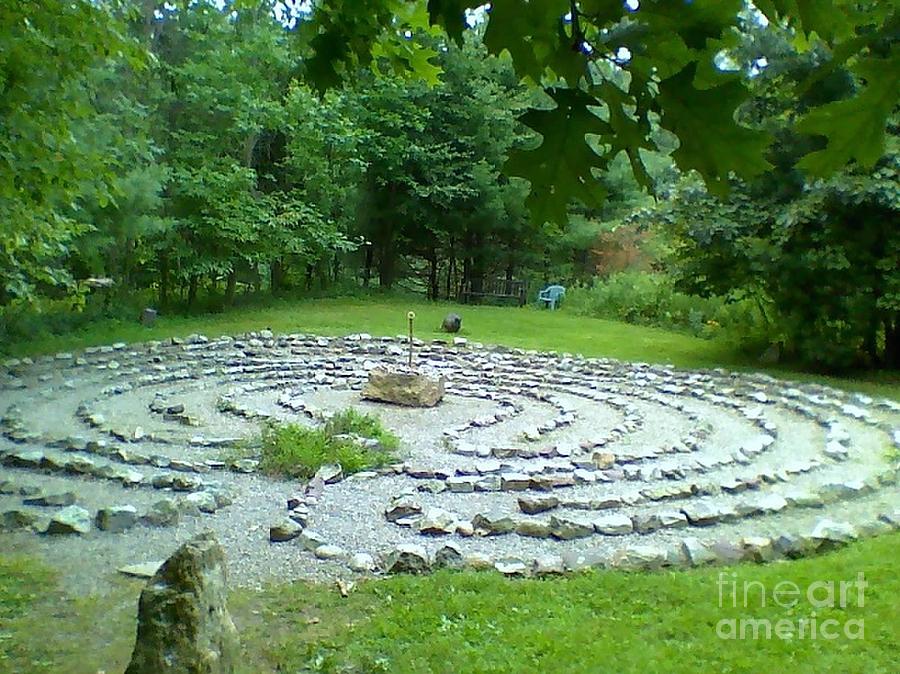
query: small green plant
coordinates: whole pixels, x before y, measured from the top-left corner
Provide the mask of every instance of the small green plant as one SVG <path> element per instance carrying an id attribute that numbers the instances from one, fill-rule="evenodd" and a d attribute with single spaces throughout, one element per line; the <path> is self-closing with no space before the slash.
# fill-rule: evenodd
<path id="1" fill-rule="evenodd" d="M 399 446 L 399 440 L 397 436 L 383 427 L 379 419 L 372 415 L 360 412 L 353 408 L 348 408 L 333 415 L 326 424 L 325 431 L 331 435 L 356 435 L 377 440 L 381 447 L 388 451 L 395 451 Z"/>
<path id="2" fill-rule="evenodd" d="M 350 474 L 371 468 L 381 467 L 393 460 L 393 453 L 399 445 L 399 438 L 383 428 L 377 418 L 348 409 L 338 413 L 324 427 L 312 428 L 297 424 L 287 424 L 267 423 L 261 430 L 260 470 L 268 474 L 307 479 L 311 478 L 325 464 L 340 464 L 345 474 Z M 364 438 L 372 438 L 378 441 L 378 445 L 372 448 L 357 439 L 347 436 L 352 434 Z"/>

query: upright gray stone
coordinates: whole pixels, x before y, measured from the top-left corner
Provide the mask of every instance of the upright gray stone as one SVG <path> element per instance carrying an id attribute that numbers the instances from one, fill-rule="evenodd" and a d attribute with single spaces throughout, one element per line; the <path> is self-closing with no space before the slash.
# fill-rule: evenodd
<path id="1" fill-rule="evenodd" d="M 56 512 L 51 518 L 47 531 L 48 534 L 81 534 L 88 533 L 91 528 L 91 517 L 90 512 L 76 505 L 71 505 Z"/>
<path id="2" fill-rule="evenodd" d="M 136 644 L 126 674 L 230 674 L 234 671 L 239 652 L 237 631 L 227 610 L 227 580 L 224 552 L 212 534 L 206 533 L 192 539 L 177 549 L 147 584 L 140 596 Z"/>
<path id="3" fill-rule="evenodd" d="M 136 507 L 129 505 L 99 509 L 96 518 L 97 529 L 113 533 L 121 533 L 134 526 L 137 522 L 138 516 Z"/>
<path id="4" fill-rule="evenodd" d="M 442 330 L 449 333 L 457 333 L 461 327 L 461 317 L 455 313 L 450 313 L 442 320 Z"/>

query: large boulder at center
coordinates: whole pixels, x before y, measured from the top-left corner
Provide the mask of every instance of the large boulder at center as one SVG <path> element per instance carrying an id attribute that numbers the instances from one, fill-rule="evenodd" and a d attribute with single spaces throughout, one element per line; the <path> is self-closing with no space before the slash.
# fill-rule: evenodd
<path id="1" fill-rule="evenodd" d="M 362 393 L 363 398 L 376 401 L 385 402 L 414 407 L 432 407 L 436 405 L 442 400 L 444 393 L 444 381 L 443 377 L 413 370 L 392 370 L 384 368 L 375 368 L 369 374 L 368 382 Z"/>
<path id="2" fill-rule="evenodd" d="M 239 652 L 237 632 L 226 607 L 226 573 L 224 552 L 212 534 L 206 533 L 195 537 L 178 548 L 149 581 L 140 595 L 137 637 L 131 661 L 125 674 L 230 674 L 234 672 Z"/>

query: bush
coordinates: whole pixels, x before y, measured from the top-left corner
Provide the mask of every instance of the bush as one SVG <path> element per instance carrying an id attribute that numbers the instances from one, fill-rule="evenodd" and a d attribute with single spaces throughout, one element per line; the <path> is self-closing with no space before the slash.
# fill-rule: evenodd
<path id="1" fill-rule="evenodd" d="M 751 301 L 746 299 L 736 301 L 721 297 L 703 297 L 678 291 L 670 278 L 662 274 L 631 271 L 617 273 L 591 287 L 573 288 L 567 295 L 568 304 L 576 313 L 631 323 L 684 331 L 699 337 L 708 338 L 723 336 L 731 338 L 741 346 L 748 349 L 764 348 L 768 344 L 769 332 L 759 308 Z"/>
<path id="2" fill-rule="evenodd" d="M 261 433 L 260 454 L 260 470 L 266 474 L 307 479 L 313 477 L 318 469 L 327 464 L 340 464 L 345 474 L 350 474 L 371 468 L 382 467 L 394 459 L 393 453 L 399 444 L 397 437 L 383 428 L 377 419 L 369 415 L 360 414 L 351 409 L 338 413 L 336 425 L 330 422 L 323 427 L 312 428 L 297 424 L 279 424 L 270 422 L 263 426 Z M 369 447 L 360 439 L 346 436 L 350 434 L 377 440 L 378 446 Z"/>

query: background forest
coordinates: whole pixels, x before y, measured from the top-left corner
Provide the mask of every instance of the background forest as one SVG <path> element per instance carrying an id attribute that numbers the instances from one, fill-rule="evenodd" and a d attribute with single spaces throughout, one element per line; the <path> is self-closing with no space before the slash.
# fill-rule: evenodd
<path id="1" fill-rule="evenodd" d="M 655 140 L 642 154 L 641 171 L 625 150 L 592 172 L 596 198 L 566 201 L 563 217 L 531 207 L 528 181 L 503 170 L 509 159 L 541 141 L 520 119 L 551 104 L 542 90 L 522 84 L 513 57 L 491 55 L 484 42 L 489 13 L 474 13 L 459 43 L 438 30 L 402 30 L 409 43 L 404 63 L 419 61 L 414 77 L 387 48 L 322 90 L 318 36 L 305 30 L 309 8 L 296 3 L 161 3 L 150 0 L 63 3 L 38 1 L 2 3 L 0 25 L 0 342 L 22 341 L 37 331 L 65 331 L 103 315 L 135 318 L 145 305 L 169 312 L 216 310 L 239 302 L 260 303 L 265 296 L 407 291 L 441 301 L 497 278 L 526 280 L 532 297 L 548 282 L 569 286 L 566 310 L 732 339 L 750 353 L 775 352 L 817 368 L 900 367 L 900 150 L 896 112 L 890 98 L 869 100 L 889 117 L 884 154 L 871 169 L 851 163 L 823 179 L 801 169 L 796 160 L 817 147 L 817 137 L 799 133 L 792 122 L 815 106 L 851 99 L 864 81 L 897 79 L 890 69 L 863 76 L 840 62 L 797 96 L 797 84 L 832 57 L 828 49 L 746 7 L 736 37 L 716 58 L 717 68 L 740 77 L 752 94 L 736 111 L 740 124 L 775 136 L 766 157 L 772 168 L 751 178 L 731 176 L 729 193 L 714 193 L 677 158 L 685 136 L 668 131 L 658 115 L 623 117 Z M 590 74 L 613 99 L 630 78 L 628 48 L 590 64 Z M 741 147 L 712 128 L 706 140 L 725 156 Z M 895 33 L 869 47 L 874 54 L 896 55 Z M 848 117 L 847 143 L 871 130 L 853 127 Z M 544 129 L 543 146 L 565 142 Z"/>

